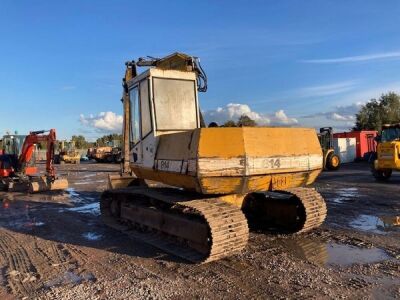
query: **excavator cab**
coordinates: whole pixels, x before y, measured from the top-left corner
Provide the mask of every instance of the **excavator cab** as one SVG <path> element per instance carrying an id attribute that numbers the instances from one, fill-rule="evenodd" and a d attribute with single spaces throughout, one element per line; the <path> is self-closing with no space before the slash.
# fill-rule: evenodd
<path id="1" fill-rule="evenodd" d="M 137 170 L 141 169 L 153 169 L 159 137 L 163 135 L 182 132 L 188 132 L 201 127 L 201 119 L 198 98 L 198 91 L 206 91 L 206 77 L 198 63 L 193 57 L 184 54 L 176 53 L 162 59 L 155 60 L 151 59 L 147 60 L 141 59 L 137 62 L 128 62 L 124 82 L 125 96 L 122 100 L 124 104 L 124 135 L 129 133 L 129 137 L 125 138 L 122 152 L 124 169 L 121 176 L 109 176 L 109 188 L 116 188 L 130 186 L 137 176 L 131 176 L 132 167 L 129 163 L 137 166 Z M 151 67 L 138 76 L 134 76 L 137 72 L 136 67 Z M 159 162 L 161 167 L 166 168 L 167 163 Z"/>
<path id="2" fill-rule="evenodd" d="M 22 150 L 22 146 L 27 135 L 4 135 L 3 138 L 3 148 L 2 155 L 0 155 L 0 177 L 4 177 L 12 175 L 18 168 L 18 159 L 20 154 Z M 25 173 L 28 175 L 32 175 L 38 172 L 37 171 L 35 155 L 33 154 L 32 158 L 27 164 Z"/>
<path id="3" fill-rule="evenodd" d="M 196 76 L 192 72 L 176 74 L 175 70 L 162 70 L 153 68 L 148 70 L 141 76 L 131 81 L 129 91 L 130 97 L 132 134 L 131 138 L 132 162 L 149 168 L 153 167 L 156 142 L 157 137 L 165 134 L 188 131 L 200 127 L 199 107 L 197 99 Z"/>

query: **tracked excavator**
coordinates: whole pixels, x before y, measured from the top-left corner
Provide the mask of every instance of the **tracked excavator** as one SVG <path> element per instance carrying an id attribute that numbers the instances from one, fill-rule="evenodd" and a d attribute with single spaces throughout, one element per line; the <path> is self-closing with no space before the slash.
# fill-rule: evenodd
<path id="1" fill-rule="evenodd" d="M 205 127 L 199 106 L 198 92 L 205 92 L 207 88 L 207 78 L 197 58 L 181 53 L 175 53 L 163 58 L 144 58 L 126 63 L 122 100 L 124 111 L 123 138 L 123 160 L 120 174 L 109 178 L 109 189 L 102 193 L 100 204 L 102 218 L 107 225 L 125 232 L 168 252 L 194 263 L 204 263 L 230 256 L 243 250 L 248 241 L 249 228 L 267 228 L 282 232 L 300 233 L 309 231 L 321 225 L 326 217 L 326 206 L 323 198 L 315 189 L 306 187 L 316 179 L 323 167 L 323 156 L 315 129 L 293 128 L 239 127 L 235 128 Z M 138 67 L 147 67 L 139 74 Z"/>
<path id="2" fill-rule="evenodd" d="M 3 138 L 3 152 L 0 156 L 0 191 L 17 192 L 29 192 L 33 193 L 54 190 L 63 190 L 69 187 L 67 179 L 57 177 L 54 166 L 54 149 L 56 141 L 56 132 L 54 128 L 48 131 L 43 130 L 30 132 L 28 136 L 14 135 L 8 135 Z M 46 171 L 44 175 L 38 176 L 37 173 L 38 171 L 34 159 L 34 155 L 35 145 L 41 142 L 45 142 L 47 146 L 46 159 Z"/>

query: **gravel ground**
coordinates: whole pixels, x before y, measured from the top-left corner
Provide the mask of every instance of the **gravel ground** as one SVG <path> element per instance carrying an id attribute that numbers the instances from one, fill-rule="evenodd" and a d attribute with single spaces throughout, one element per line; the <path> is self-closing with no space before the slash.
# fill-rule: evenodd
<path id="1" fill-rule="evenodd" d="M 297 299 L 347 299 L 400 299 L 400 227 L 393 225 L 394 217 L 400 216 L 400 175 L 395 174 L 389 183 L 378 183 L 373 180 L 367 164 L 359 163 L 343 165 L 339 171 L 323 173 L 314 185 L 326 199 L 328 208 L 328 218 L 322 227 L 307 234 L 299 235 L 280 235 L 269 232 L 251 232 L 248 246 L 241 254 L 219 261 L 203 265 L 190 264 L 103 225 L 100 219 L 98 202 L 101 192 L 107 187 L 107 176 L 118 172 L 119 165 L 84 163 L 80 165 L 67 165 L 59 167 L 59 173 L 69 178 L 70 188 L 62 193 L 33 195 L 0 193 L 0 299 L 141 299 L 232 298 L 239 299 L 262 298 Z"/>

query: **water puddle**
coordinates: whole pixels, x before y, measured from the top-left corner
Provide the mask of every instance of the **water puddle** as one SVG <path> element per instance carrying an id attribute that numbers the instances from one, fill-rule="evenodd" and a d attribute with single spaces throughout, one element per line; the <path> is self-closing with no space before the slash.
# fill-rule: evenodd
<path id="1" fill-rule="evenodd" d="M 355 198 L 359 197 L 359 193 L 357 188 L 353 187 L 355 188 L 343 188 L 336 191 L 337 196 L 331 200 L 335 203 L 340 204 L 349 201 Z"/>
<path id="2" fill-rule="evenodd" d="M 390 231 L 400 230 L 400 216 L 380 216 L 380 217 L 372 215 L 361 214 L 356 218 L 349 223 L 349 226 L 353 228 L 358 230 L 372 232 L 380 234 L 385 234 Z"/>
<path id="3" fill-rule="evenodd" d="M 68 208 L 62 209 L 60 209 L 61 212 L 65 210 L 68 211 L 76 212 L 86 214 L 92 214 L 97 216 L 100 215 L 100 206 L 99 202 L 95 202 L 95 203 L 86 204 L 86 205 Z"/>
<path id="4" fill-rule="evenodd" d="M 74 188 L 67 188 L 66 191 L 70 196 L 71 197 L 75 197 L 75 198 L 79 197 L 79 193 L 76 192 Z"/>
<path id="5" fill-rule="evenodd" d="M 85 196 L 77 192 L 76 192 L 74 188 L 69 188 L 68 187 L 67 192 L 69 195 L 71 202 L 75 204 L 82 204 L 85 202 L 92 202 L 87 204 L 67 208 L 63 208 L 59 209 L 59 212 L 69 211 L 81 213 L 86 214 L 92 214 L 97 216 L 100 215 L 100 205 L 96 197 L 90 196 Z"/>
<path id="6" fill-rule="evenodd" d="M 374 263 L 390 259 L 390 256 L 383 250 L 379 248 L 371 247 L 373 248 L 360 248 L 355 246 L 335 243 L 329 243 L 327 246 L 328 255 L 329 259 L 327 264 L 330 265 L 348 266 L 354 264 L 365 264 Z"/>
<path id="7" fill-rule="evenodd" d="M 41 221 L 37 220 L 38 219 L 30 214 L 37 209 L 32 207 L 28 204 L 22 204 L 21 202 L 17 202 L 5 200 L 2 200 L 0 208 L 0 214 L 5 227 L 19 229 L 28 229 L 32 230 L 36 227 L 40 227 L 45 225 L 45 223 Z"/>
<path id="8" fill-rule="evenodd" d="M 389 259 L 391 258 L 385 251 L 379 248 L 361 248 L 356 246 L 331 242 L 326 243 L 307 239 L 300 240 L 285 240 L 281 241 L 283 247 L 287 249 L 296 257 L 323 266 L 349 266 L 355 264 L 363 264 L 374 263 Z"/>
<path id="9" fill-rule="evenodd" d="M 87 232 L 81 235 L 86 239 L 90 241 L 97 241 L 102 239 L 102 235 L 100 234 L 95 233 L 91 232 Z"/>
<path id="10" fill-rule="evenodd" d="M 82 177 L 86 178 L 93 177 L 97 176 L 97 173 L 93 173 L 91 174 L 87 174 Z"/>
<path id="11" fill-rule="evenodd" d="M 106 181 L 104 180 L 96 180 L 94 181 L 80 181 L 73 183 L 76 185 L 88 185 L 100 183 L 104 183 Z"/>

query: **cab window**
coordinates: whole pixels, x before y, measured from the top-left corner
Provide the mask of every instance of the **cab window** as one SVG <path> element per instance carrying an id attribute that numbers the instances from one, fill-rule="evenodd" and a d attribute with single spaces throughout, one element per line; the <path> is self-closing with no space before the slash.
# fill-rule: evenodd
<path id="1" fill-rule="evenodd" d="M 152 131 L 151 113 L 150 110 L 149 88 L 149 82 L 147 79 L 140 82 L 140 102 L 141 108 L 140 106 L 141 118 L 141 137 L 144 138 Z"/>
<path id="2" fill-rule="evenodd" d="M 138 87 L 134 87 L 134 88 L 130 90 L 130 97 L 131 119 L 131 141 L 134 145 L 140 141 L 140 117 L 139 98 Z"/>
<path id="3" fill-rule="evenodd" d="M 189 80 L 172 79 L 164 78 L 155 78 L 154 76 L 153 80 L 155 115 L 156 126 L 157 130 L 185 130 L 197 128 L 196 90 L 195 81 Z"/>

